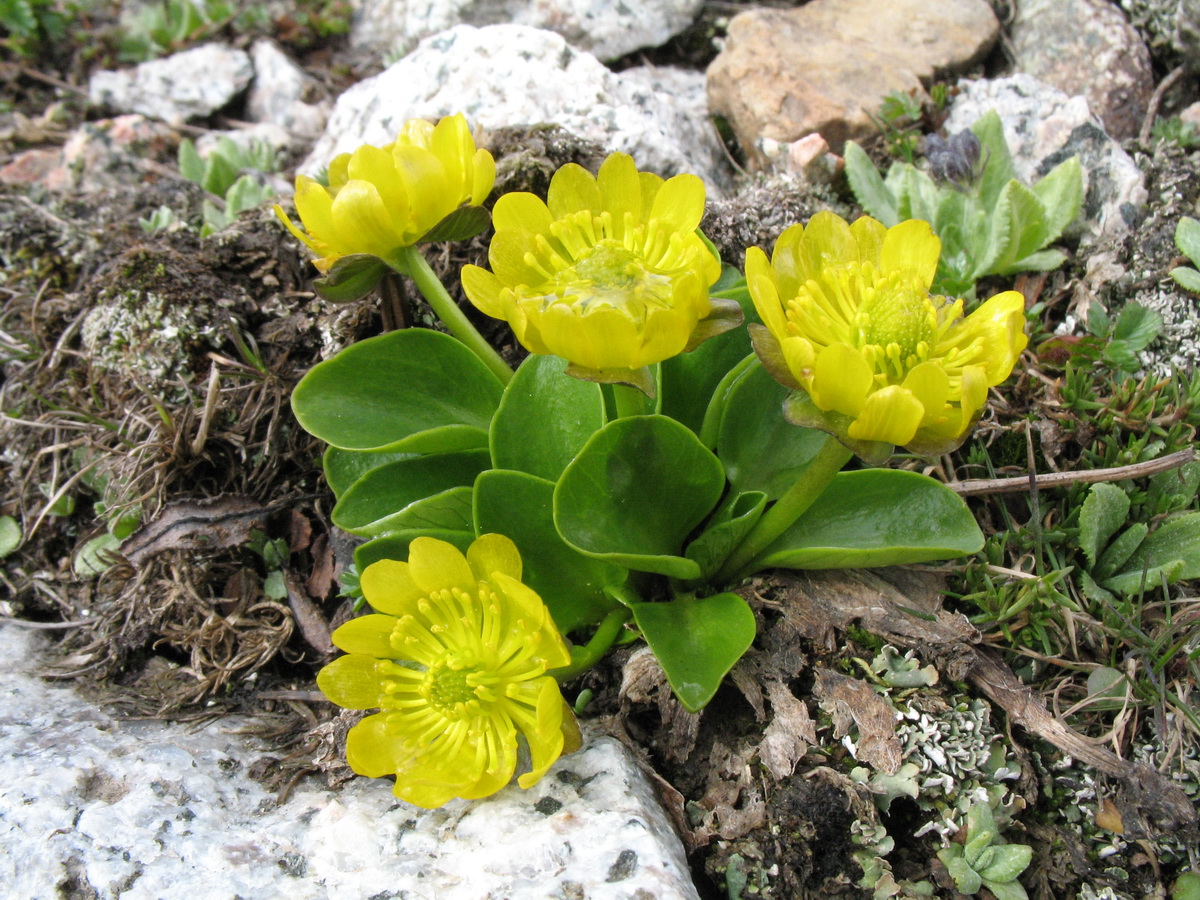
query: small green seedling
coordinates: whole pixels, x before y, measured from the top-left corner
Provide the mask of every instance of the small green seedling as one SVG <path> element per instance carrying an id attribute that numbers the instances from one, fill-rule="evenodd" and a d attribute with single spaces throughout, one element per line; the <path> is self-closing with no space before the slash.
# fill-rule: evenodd
<path id="1" fill-rule="evenodd" d="M 13 553 L 20 545 L 23 539 L 21 526 L 13 516 L 1 516 L 0 521 L 0 559 L 5 558 Z"/>
<path id="2" fill-rule="evenodd" d="M 267 574 L 263 583 L 263 594 L 270 599 L 281 600 L 287 598 L 287 590 L 282 569 L 289 559 L 290 553 L 287 541 L 281 538 L 272 540 L 263 532 L 256 529 L 251 531 L 250 539 L 247 546 L 262 558 Z"/>
<path id="3" fill-rule="evenodd" d="M 1143 367 L 1137 354 L 1142 351 L 1160 335 L 1164 321 L 1159 313 L 1134 301 L 1129 301 L 1120 311 L 1114 319 L 1110 318 L 1099 303 L 1092 302 L 1089 307 L 1086 323 L 1088 332 L 1104 341 L 1100 354 L 1102 361 L 1112 369 L 1134 374 Z"/>
<path id="4" fill-rule="evenodd" d="M 1170 273 L 1172 277 L 1177 283 L 1188 291 L 1200 293 L 1200 273 L 1195 266 L 1200 266 L 1200 221 L 1190 217 L 1184 217 L 1178 222 L 1175 233 L 1176 246 L 1188 259 L 1193 265 L 1173 268 Z"/>
<path id="5" fill-rule="evenodd" d="M 937 854 L 953 878 L 957 889 L 962 893 L 970 895 L 977 894 L 984 886 L 999 900 L 1027 900 L 1028 895 L 1016 878 L 1028 867 L 1032 857 L 1032 849 L 1029 845 L 1007 843 L 1000 837 L 991 808 L 986 802 L 976 802 L 968 812 L 965 843 L 952 843 Z"/>
<path id="6" fill-rule="evenodd" d="M 1154 144 L 1172 144 L 1184 150 L 1190 150 L 1200 145 L 1200 134 L 1191 122 L 1187 122 L 1176 116 L 1155 119 L 1151 133 L 1151 137 Z"/>
<path id="7" fill-rule="evenodd" d="M 931 171 L 923 171 L 910 162 L 896 162 L 883 178 L 862 148 L 850 141 L 845 148 L 846 173 L 851 187 L 864 210 L 888 226 L 913 218 L 928 221 L 942 242 L 942 255 L 932 287 L 935 293 L 973 298 L 976 280 L 989 275 L 1009 275 L 1030 271 L 1047 271 L 1059 267 L 1067 256 L 1062 250 L 1047 249 L 1077 217 L 1082 206 L 1083 182 L 1079 161 L 1073 157 L 1060 163 L 1031 187 L 1018 181 L 998 115 L 991 111 L 969 129 L 975 140 L 956 137 L 946 141 L 931 141 L 926 152 Z"/>
<path id="8" fill-rule="evenodd" d="M 264 142 L 252 141 L 244 147 L 227 137 L 222 137 L 207 158 L 202 158 L 191 140 L 185 138 L 179 147 L 178 158 L 181 174 L 218 198 L 219 202 L 205 201 L 202 208 L 203 220 L 201 235 L 206 236 L 227 227 L 243 210 L 254 208 L 274 196 L 274 190 L 262 176 L 278 169 L 278 163 L 276 151 Z"/>

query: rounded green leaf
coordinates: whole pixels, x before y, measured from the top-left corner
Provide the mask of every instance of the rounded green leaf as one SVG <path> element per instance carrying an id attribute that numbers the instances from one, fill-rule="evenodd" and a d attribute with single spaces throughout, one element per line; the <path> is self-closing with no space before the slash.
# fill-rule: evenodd
<path id="1" fill-rule="evenodd" d="M 954 558 L 979 551 L 984 539 L 969 509 L 958 495 L 931 478 L 912 472 L 877 469 L 859 471 L 839 473 L 822 496 L 757 559 L 755 569 L 774 567 L 809 569 L 882 566 Z"/>
<path id="2" fill-rule="evenodd" d="M 431 330 L 415 328 L 396 331 L 356 343 L 313 368 L 293 390 L 292 406 L 299 423 L 310 433 L 332 445 L 349 450 L 407 450 L 402 441 L 424 432 L 450 425 L 464 425 L 486 430 L 499 402 L 502 389 L 500 381 L 469 349 L 452 337 Z"/>
<path id="3" fill-rule="evenodd" d="M 20 546 L 23 536 L 20 524 L 11 516 L 0 516 L 0 560 L 8 556 Z"/>
<path id="4" fill-rule="evenodd" d="M 523 472 L 495 469 L 481 473 L 475 484 L 474 507 L 475 528 L 478 534 L 499 533 L 511 539 L 518 548 L 524 564 L 523 581 L 540 595 L 549 608 L 559 630 L 565 634 L 581 626 L 598 622 L 614 607 L 614 602 L 605 595 L 603 588 L 607 585 L 624 583 L 628 574 L 624 568 L 581 554 L 566 544 L 555 529 L 553 517 L 554 483 Z"/>
<path id="5" fill-rule="evenodd" d="M 721 464 L 687 427 L 662 415 L 620 418 L 597 432 L 562 474 L 554 493 L 554 521 L 565 542 L 585 554 L 635 569 L 682 579 L 699 578 L 700 565 L 679 555 L 684 539 L 711 511 L 723 492 L 725 480 Z"/>
<path id="6" fill-rule="evenodd" d="M 367 536 L 376 536 L 405 527 L 420 527 L 426 524 L 436 527 L 458 527 L 453 524 L 410 520 L 411 506 L 453 488 L 470 486 L 480 472 L 488 468 L 489 458 L 486 451 L 465 451 L 456 453 L 423 456 L 403 459 L 375 468 L 354 482 L 333 508 L 332 519 L 337 526 L 352 533 Z M 469 514 L 465 522 L 470 528 Z"/>
<path id="7" fill-rule="evenodd" d="M 1200 513 L 1189 512 L 1167 519 L 1152 533 L 1142 543 L 1132 561 L 1134 566 L 1126 566 L 1126 570 L 1136 567 L 1137 570 L 1156 568 L 1178 560 L 1183 562 L 1178 578 L 1189 579 L 1200 577 Z"/>
<path id="8" fill-rule="evenodd" d="M 736 495 L 731 502 L 727 500 L 702 533 L 688 545 L 685 555 L 699 564 L 702 571 L 701 577 L 706 578 L 717 572 L 732 552 L 738 546 L 761 517 L 767 502 L 766 496 L 759 491 Z"/>
<path id="9" fill-rule="evenodd" d="M 776 500 L 793 484 L 825 443 L 825 432 L 792 424 L 783 417 L 783 406 L 791 391 L 772 378 L 759 363 L 750 367 L 730 389 L 718 436 L 717 453 L 725 467 L 729 480 L 737 492 L 761 491 L 771 500 Z"/>
<path id="10" fill-rule="evenodd" d="M 701 599 L 686 598 L 664 603 L 630 603 L 636 623 L 662 667 L 674 692 L 686 710 L 694 712 L 705 706 L 712 698 L 724 677 L 752 644 L 756 631 L 754 614 L 744 599 L 734 593 L 724 593 Z"/>
<path id="11" fill-rule="evenodd" d="M 531 355 L 521 365 L 505 390 L 491 427 L 490 444 L 494 468 L 523 472 L 554 481 L 592 435 L 605 424 L 604 399 L 599 385 L 565 375 L 563 361 L 555 356 Z"/>
<path id="12" fill-rule="evenodd" d="M 389 463 L 404 459 L 414 458 L 417 454 L 385 451 L 350 451 L 330 446 L 326 450 L 323 459 L 326 480 L 336 498 L 340 498 L 349 487 L 361 477 L 371 471 Z"/>

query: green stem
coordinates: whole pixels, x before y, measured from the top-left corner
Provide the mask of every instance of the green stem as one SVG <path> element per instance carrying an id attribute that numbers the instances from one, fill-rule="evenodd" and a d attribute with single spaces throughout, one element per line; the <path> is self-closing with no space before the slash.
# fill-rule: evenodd
<path id="1" fill-rule="evenodd" d="M 572 647 L 570 651 L 572 662 L 567 666 L 551 670 L 547 672 L 561 684 L 572 680 L 595 666 L 611 647 L 620 635 L 625 623 L 629 620 L 632 614 L 628 608 L 623 606 L 612 610 L 599 625 L 592 637 L 586 645 Z"/>
<path id="2" fill-rule="evenodd" d="M 453 299 L 416 246 L 410 246 L 399 249 L 391 259 L 386 260 L 394 269 L 410 277 L 441 321 L 452 335 L 463 343 L 506 385 L 511 379 L 514 372 L 475 328 Z"/>
<path id="3" fill-rule="evenodd" d="M 770 507 L 728 559 L 716 577 L 719 582 L 731 584 L 748 574 L 744 569 L 807 510 L 827 488 L 835 476 L 854 454 L 833 436 L 827 436 L 821 448 L 794 484 Z"/>
<path id="4" fill-rule="evenodd" d="M 615 406 L 618 418 L 622 418 L 645 414 L 645 396 L 639 389 L 623 384 L 613 384 L 612 387 Z"/>

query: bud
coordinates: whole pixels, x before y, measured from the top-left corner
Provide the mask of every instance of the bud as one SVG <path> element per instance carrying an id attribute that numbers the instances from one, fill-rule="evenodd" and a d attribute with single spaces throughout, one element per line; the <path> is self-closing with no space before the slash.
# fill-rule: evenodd
<path id="1" fill-rule="evenodd" d="M 963 190 L 968 189 L 982 173 L 981 156 L 981 145 L 977 137 L 968 129 L 945 139 L 937 135 L 927 136 L 925 143 L 925 153 L 928 164 L 929 174 L 936 181 L 948 184 Z"/>

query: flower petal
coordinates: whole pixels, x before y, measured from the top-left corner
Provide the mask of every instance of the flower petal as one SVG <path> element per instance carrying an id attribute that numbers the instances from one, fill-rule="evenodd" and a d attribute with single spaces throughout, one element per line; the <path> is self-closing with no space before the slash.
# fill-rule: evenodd
<path id="1" fill-rule="evenodd" d="M 556 219 L 561 218 L 582 210 L 602 211 L 602 204 L 600 190 L 594 177 L 582 167 L 573 163 L 569 163 L 559 168 L 552 178 L 547 197 L 547 203 L 551 216 Z"/>
<path id="2" fill-rule="evenodd" d="M 404 230 L 408 223 L 406 210 L 388 210 L 384 205 L 377 188 L 370 182 L 351 180 L 344 185 L 333 200 L 331 214 L 336 240 L 335 247 L 344 252 L 361 252 L 385 258 L 394 250 L 405 244 Z"/>
<path id="3" fill-rule="evenodd" d="M 598 171 L 597 182 L 600 189 L 603 210 L 611 215 L 613 231 L 610 236 L 618 240 L 623 239 L 627 222 L 632 227 L 640 223 L 642 206 L 641 187 L 637 169 L 631 156 L 621 153 L 615 153 L 608 156 Z"/>
<path id="4" fill-rule="evenodd" d="M 848 428 L 847 433 L 851 438 L 864 441 L 878 441 L 898 445 L 907 444 L 915 434 L 924 412 L 920 402 L 900 385 L 891 385 L 873 393 L 867 400 L 860 414 Z"/>
<path id="5" fill-rule="evenodd" d="M 395 728 L 391 728 L 398 716 L 396 712 L 386 712 L 367 717 L 351 728 L 347 735 L 346 749 L 348 763 L 355 772 L 371 777 L 380 777 L 395 773 L 408 764 L 416 753 L 416 749 L 397 739 Z"/>
<path id="6" fill-rule="evenodd" d="M 920 279 L 921 288 L 927 291 L 935 275 L 941 250 L 941 241 L 933 232 L 928 222 L 912 218 L 887 230 L 880 251 L 880 267 L 884 272 L 899 271 L 911 271 Z"/>
<path id="7" fill-rule="evenodd" d="M 366 598 L 372 607 L 380 612 L 396 616 L 401 616 L 417 612 L 416 602 L 426 596 L 426 592 L 418 586 L 411 576 L 408 562 L 384 559 L 371 564 L 360 575 L 360 586 Z"/>
<path id="8" fill-rule="evenodd" d="M 330 701 L 345 708 L 359 710 L 376 708 L 381 705 L 381 697 L 384 693 L 381 677 L 378 671 L 379 660 L 370 656 L 351 654 L 340 658 L 322 668 L 317 674 L 317 685 Z"/>
<path id="9" fill-rule="evenodd" d="M 534 194 L 526 192 L 512 192 L 503 195 L 498 199 L 493 210 L 493 221 L 496 231 L 500 233 L 508 231 L 525 232 L 529 234 L 548 234 L 552 220 L 551 214 L 545 203 Z"/>
<path id="10" fill-rule="evenodd" d="M 346 652 L 379 659 L 392 659 L 398 656 L 391 642 L 391 637 L 399 619 L 393 616 L 380 614 L 369 614 L 348 621 L 337 628 L 332 635 L 333 644 Z"/>
<path id="11" fill-rule="evenodd" d="M 797 277 L 801 283 L 809 279 L 820 281 L 826 269 L 857 264 L 859 260 L 859 249 L 849 225 L 837 215 L 828 211 L 820 211 L 813 216 L 804 230 L 796 249 Z"/>
<path id="12" fill-rule="evenodd" d="M 522 562 L 518 549 L 511 539 L 502 534 L 485 534 L 474 540 L 467 550 L 466 558 L 477 582 L 491 579 L 494 574 L 500 573 L 520 581 L 522 573 Z"/>
<path id="13" fill-rule="evenodd" d="M 913 395 L 921 404 L 925 412 L 922 418 L 922 427 L 937 420 L 945 414 L 946 406 L 950 396 L 950 379 L 944 369 L 935 362 L 924 362 L 911 369 L 902 383 L 902 387 Z"/>
<path id="14" fill-rule="evenodd" d="M 871 262 L 878 270 L 880 266 L 881 250 L 888 229 L 879 221 L 868 216 L 862 216 L 849 226 L 859 247 L 859 257 L 861 262 Z"/>
<path id="15" fill-rule="evenodd" d="M 501 299 L 502 283 L 493 273 L 478 266 L 468 264 L 463 267 L 460 277 L 464 291 L 471 303 L 483 313 L 494 318 L 507 318 L 507 308 Z"/>
<path id="16" fill-rule="evenodd" d="M 457 588 L 471 594 L 478 588 L 477 581 L 465 556 L 453 545 L 445 541 L 427 537 L 418 537 L 409 544 L 409 571 L 414 582 L 428 592 Z"/>
<path id="17" fill-rule="evenodd" d="M 697 176 L 689 174 L 681 174 L 668 179 L 657 193 L 649 217 L 651 221 L 658 220 L 660 228 L 665 228 L 673 232 L 685 233 L 694 231 L 703 217 L 705 205 L 705 189 L 703 181 Z"/>
<path id="18" fill-rule="evenodd" d="M 868 393 L 874 385 L 873 373 L 860 352 L 849 344 L 837 343 L 821 349 L 817 354 L 814 365 L 810 393 L 814 401 L 821 409 L 834 411 L 850 416 L 859 416 L 868 398 Z"/>

